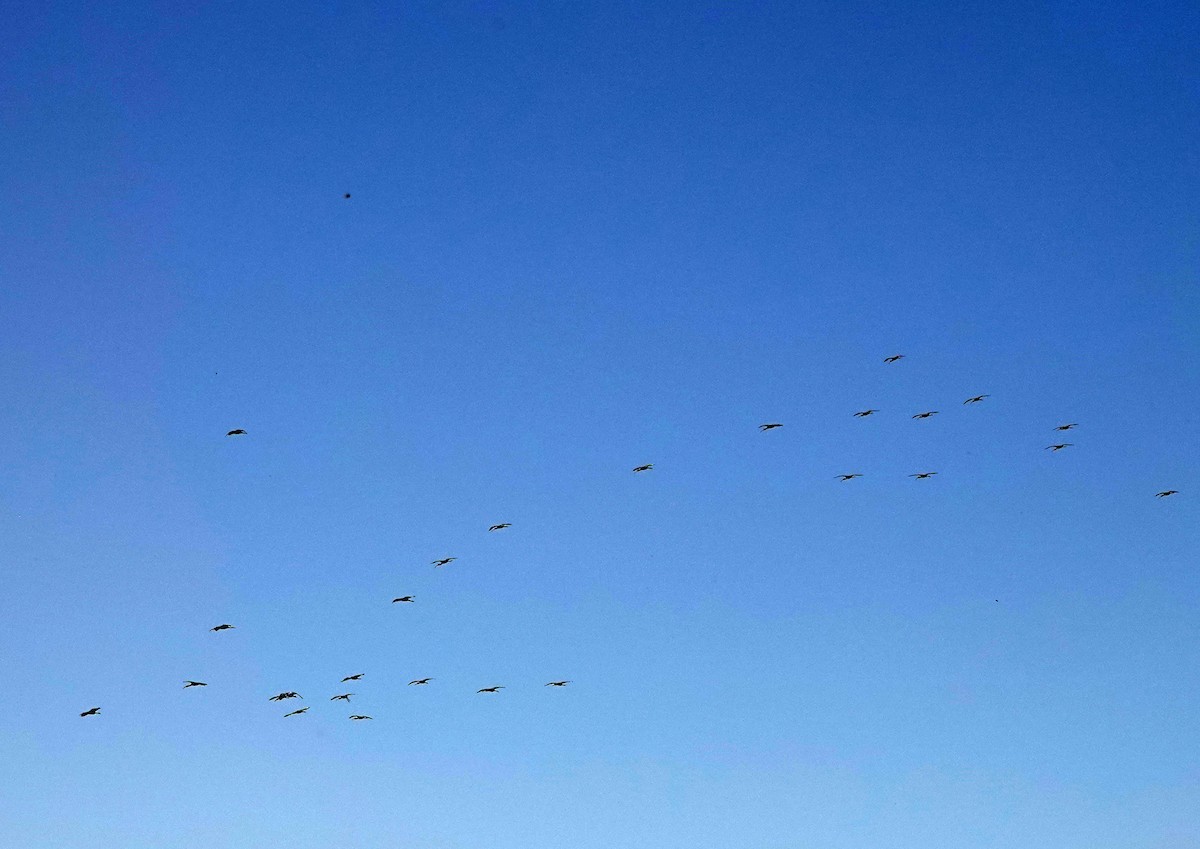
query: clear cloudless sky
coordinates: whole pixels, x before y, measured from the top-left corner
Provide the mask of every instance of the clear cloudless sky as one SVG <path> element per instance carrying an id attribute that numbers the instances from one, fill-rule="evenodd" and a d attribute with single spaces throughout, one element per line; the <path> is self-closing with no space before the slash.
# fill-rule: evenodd
<path id="1" fill-rule="evenodd" d="M 1200 444 L 1199 8 L 1190 2 L 292 2 L 16 3 L 6 10 L 0 74 L 0 845 L 17 849 L 384 849 L 682 849 L 1180 849 L 1200 845 Z M 286 689 L 305 701 L 267 702 Z"/>

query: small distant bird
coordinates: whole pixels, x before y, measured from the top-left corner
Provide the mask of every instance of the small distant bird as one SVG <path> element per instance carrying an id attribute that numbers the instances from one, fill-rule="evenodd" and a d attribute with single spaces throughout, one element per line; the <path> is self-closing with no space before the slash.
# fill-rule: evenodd
<path id="1" fill-rule="evenodd" d="M 303 714 L 309 710 L 309 707 L 304 707 L 299 709 L 292 711 L 284 715 L 284 719 L 285 718 L 301 714 Z"/>
<path id="2" fill-rule="evenodd" d="M 356 721 L 365 720 L 370 720 L 374 718 L 366 715 L 351 715 L 348 719 Z"/>
<path id="3" fill-rule="evenodd" d="M 636 473 L 647 471 L 653 469 L 653 464 L 645 464 L 645 465 L 634 467 L 632 471 Z"/>
<path id="4" fill-rule="evenodd" d="M 286 692 L 282 692 L 274 696 L 269 698 L 269 701 L 281 701 L 293 698 L 304 698 L 294 691 L 288 691 Z"/>
<path id="5" fill-rule="evenodd" d="M 505 529 L 511 527 L 511 523 L 502 523 L 493 525 L 488 528 L 489 531 L 497 531 Z"/>
<path id="6" fill-rule="evenodd" d="M 210 629 L 209 628 L 210 632 L 218 632 L 226 630 L 235 629 L 235 626 L 228 624 L 221 624 Z"/>
<path id="7" fill-rule="evenodd" d="M 418 685 L 425 685 L 432 680 L 436 680 L 433 678 L 425 678 L 421 679 L 416 679 L 409 682 L 408 683 L 409 686 Z"/>
<path id="8" fill-rule="evenodd" d="M 100 715 L 101 707 L 94 707 L 80 714 L 81 717 L 96 715 Z"/>
<path id="9" fill-rule="evenodd" d="M 456 560 L 456 557 L 450 557 L 437 560 L 433 561 L 432 564 L 436 567 L 441 567 L 446 565 Z"/>
<path id="10" fill-rule="evenodd" d="M 351 198 L 351 194 L 349 193 L 345 193 L 343 196 L 344 199 L 349 199 Z"/>
<path id="11" fill-rule="evenodd" d="M 767 423 L 759 425 L 760 431 L 765 432 L 773 429 L 783 427 L 782 423 Z"/>
<path id="12" fill-rule="evenodd" d="M 913 419 L 926 419 L 938 413 L 940 411 L 927 411 L 925 412 L 919 413 L 912 416 Z"/>
<path id="13" fill-rule="evenodd" d="M 235 429 L 230 431 L 225 435 L 229 436 L 242 435 L 246 435 L 247 431 L 243 429 Z"/>
<path id="14" fill-rule="evenodd" d="M 345 694 L 336 695 L 329 700 L 342 700 L 348 702 L 350 701 L 350 697 L 356 694 L 352 693 L 347 693 Z"/>
<path id="15" fill-rule="evenodd" d="M 1172 490 L 1167 490 L 1156 493 L 1155 498 L 1162 498 L 1170 496 L 1178 493 L 1178 491 L 1171 489 Z"/>
<path id="16" fill-rule="evenodd" d="M 1066 424 L 1060 425 L 1054 428 L 1055 431 L 1068 431 L 1078 426 L 1078 423 L 1068 423 Z"/>
<path id="17" fill-rule="evenodd" d="M 361 679 L 364 675 L 364 673 L 360 673 L 345 677 L 341 681 L 342 683 L 350 681 L 357 681 Z"/>
<path id="18" fill-rule="evenodd" d="M 877 409 L 867 409 L 867 410 L 856 412 L 852 415 L 855 417 L 867 417 L 876 413 L 880 411 Z"/>
<path id="19" fill-rule="evenodd" d="M 392 603 L 402 602 L 405 603 L 414 603 L 416 597 L 409 595 L 408 596 L 398 597 L 393 599 Z"/>
<path id="20" fill-rule="evenodd" d="M 969 398 L 962 403 L 966 404 L 972 404 L 980 402 L 986 398 L 990 397 L 990 395 L 984 394 L 985 395 L 980 395 Z"/>
<path id="21" fill-rule="evenodd" d="M 862 477 L 863 474 L 855 473 L 853 474 L 848 474 L 836 475 L 835 477 L 843 482 L 851 480 L 855 478 Z"/>
<path id="22" fill-rule="evenodd" d="M 495 686 L 493 687 L 483 688 L 477 691 L 477 693 L 497 693 L 501 689 L 506 688 L 502 686 Z"/>
<path id="23" fill-rule="evenodd" d="M 543 686 L 563 687 L 573 682 L 566 680 L 561 681 L 553 681 L 546 684 Z"/>
<path id="24" fill-rule="evenodd" d="M 931 477 L 937 474 L 937 472 L 926 472 L 922 473 L 917 473 L 911 474 L 908 476 L 917 479 L 926 479 Z"/>
<path id="25" fill-rule="evenodd" d="M 1053 452 L 1057 452 L 1067 447 L 1073 447 L 1073 444 L 1069 443 L 1063 443 L 1061 444 L 1055 444 L 1047 446 L 1044 450 L 1052 450 Z"/>
<path id="26" fill-rule="evenodd" d="M 898 354 L 887 357 L 883 361 L 886 363 L 895 363 L 906 356 L 902 354 Z"/>
<path id="27" fill-rule="evenodd" d="M 184 689 L 195 687 L 204 687 L 208 685 L 204 682 L 190 681 L 191 680 L 185 682 Z"/>

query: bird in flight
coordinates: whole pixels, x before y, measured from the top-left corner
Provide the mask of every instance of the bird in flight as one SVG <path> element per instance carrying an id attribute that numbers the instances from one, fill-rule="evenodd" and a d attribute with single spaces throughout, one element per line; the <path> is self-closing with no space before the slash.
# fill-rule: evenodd
<path id="1" fill-rule="evenodd" d="M 654 469 L 653 468 L 653 464 L 646 464 L 633 468 L 632 472 L 638 473 Z"/>
<path id="2" fill-rule="evenodd" d="M 230 431 L 225 435 L 229 436 L 242 435 L 247 435 L 247 431 L 243 429 L 235 429 Z"/>
<path id="3" fill-rule="evenodd" d="M 341 681 L 342 683 L 350 681 L 357 681 L 361 679 L 364 675 L 364 673 L 360 673 L 345 677 Z"/>
<path id="4" fill-rule="evenodd" d="M 1047 446 L 1045 450 L 1052 450 L 1053 452 L 1057 452 L 1067 447 L 1073 447 L 1073 444 L 1069 443 L 1062 443 L 1060 444 L 1055 444 Z"/>
<path id="5" fill-rule="evenodd" d="M 345 694 L 336 695 L 329 700 L 342 700 L 348 702 L 350 701 L 350 697 L 356 694 L 352 693 L 347 693 Z"/>
<path id="6" fill-rule="evenodd" d="M 862 475 L 858 473 L 852 474 L 843 474 L 834 476 L 844 482 L 857 478 L 862 477 Z"/>
<path id="7" fill-rule="evenodd" d="M 233 629 L 237 627 L 229 624 L 221 624 L 210 629 L 209 628 L 210 632 L 218 632 Z"/>
<path id="8" fill-rule="evenodd" d="M 1171 489 L 1172 490 L 1167 490 L 1156 493 L 1155 498 L 1162 498 L 1170 496 L 1178 493 L 1178 491 Z"/>
<path id="9" fill-rule="evenodd" d="M 895 363 L 906 356 L 902 354 L 896 354 L 898 355 L 893 355 L 886 358 L 884 360 L 885 363 Z"/>
<path id="10" fill-rule="evenodd" d="M 398 597 L 393 599 L 392 603 L 402 602 L 405 603 L 414 603 L 416 597 L 409 595 L 408 596 Z"/>
<path id="11" fill-rule="evenodd" d="M 1068 431 L 1078 426 L 1078 423 L 1068 423 L 1066 424 L 1060 425 L 1054 428 L 1055 431 Z"/>
<path id="12" fill-rule="evenodd" d="M 292 711 L 284 715 L 284 718 L 306 713 L 310 709 L 307 706 L 302 708 Z"/>
<path id="13" fill-rule="evenodd" d="M 409 682 L 408 683 L 409 686 L 418 685 L 425 685 L 432 680 L 436 680 L 432 678 L 424 678 L 422 679 L 416 679 Z"/>
<path id="14" fill-rule="evenodd" d="M 374 718 L 366 715 L 351 715 L 348 719 L 356 721 L 365 720 L 370 720 Z"/>
<path id="15" fill-rule="evenodd" d="M 876 413 L 880 411 L 877 409 L 867 409 L 867 410 L 856 412 L 852 415 L 855 417 L 867 417 Z"/>
<path id="16" fill-rule="evenodd" d="M 908 476 L 918 479 L 926 479 L 931 477 L 937 474 L 937 472 L 924 472 L 922 473 L 917 473 L 911 474 Z"/>
<path id="17" fill-rule="evenodd" d="M 281 701 L 293 698 L 304 698 L 294 691 L 288 691 L 286 692 L 282 692 L 274 696 L 269 698 L 269 701 Z"/>
<path id="18" fill-rule="evenodd" d="M 573 682 L 566 680 L 561 681 L 553 681 L 546 684 L 543 686 L 563 687 Z"/>
<path id="19" fill-rule="evenodd" d="M 986 398 L 990 397 L 990 395 L 984 394 L 985 395 L 980 395 L 969 398 L 962 403 L 964 404 L 974 404 L 980 402 Z"/>
<path id="20" fill-rule="evenodd" d="M 343 196 L 344 199 L 349 199 L 351 198 L 351 194 L 349 193 L 345 193 Z"/>
<path id="21" fill-rule="evenodd" d="M 83 717 L 95 715 L 100 715 L 101 707 L 94 707 L 90 709 L 81 713 L 80 716 Z"/>
<path id="22" fill-rule="evenodd" d="M 767 423 L 759 425 L 760 431 L 765 432 L 773 429 L 783 427 L 782 423 Z"/>
<path id="23" fill-rule="evenodd" d="M 208 685 L 204 682 L 200 682 L 188 680 L 189 681 L 185 681 L 184 689 L 195 687 L 204 687 Z"/>
<path id="24" fill-rule="evenodd" d="M 506 688 L 502 686 L 492 686 L 494 687 L 483 688 L 477 691 L 477 693 L 497 693 L 501 689 Z"/>
<path id="25" fill-rule="evenodd" d="M 925 412 L 919 413 L 912 416 L 913 419 L 926 419 L 931 417 L 940 411 L 927 411 Z"/>
<path id="26" fill-rule="evenodd" d="M 489 531 L 497 531 L 505 529 L 511 527 L 511 523 L 501 523 L 493 525 L 488 528 Z"/>
<path id="27" fill-rule="evenodd" d="M 436 567 L 441 567 L 446 565 L 456 560 L 456 557 L 448 557 L 431 562 Z"/>

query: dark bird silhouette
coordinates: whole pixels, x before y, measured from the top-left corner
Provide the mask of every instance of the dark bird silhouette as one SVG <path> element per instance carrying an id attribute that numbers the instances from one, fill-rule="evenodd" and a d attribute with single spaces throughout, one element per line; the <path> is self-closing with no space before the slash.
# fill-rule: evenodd
<path id="1" fill-rule="evenodd" d="M 356 721 L 365 720 L 370 720 L 374 718 L 366 715 L 351 715 L 348 719 Z"/>
<path id="2" fill-rule="evenodd" d="M 760 431 L 765 432 L 773 429 L 783 427 L 782 423 L 765 423 L 758 426 Z"/>
<path id="3" fill-rule="evenodd" d="M 1052 450 L 1053 452 L 1057 452 L 1067 447 L 1073 447 L 1073 444 L 1069 443 L 1063 443 L 1061 444 L 1055 444 L 1047 446 L 1045 450 Z"/>
<path id="4" fill-rule="evenodd" d="M 409 686 L 418 685 L 424 685 L 428 684 L 432 680 L 436 680 L 433 678 L 424 678 L 422 679 L 416 679 L 409 682 L 408 683 Z"/>
<path id="5" fill-rule="evenodd" d="M 962 403 L 966 404 L 974 404 L 980 402 L 986 398 L 990 397 L 990 395 L 984 394 L 985 395 L 980 395 L 969 398 Z"/>
<path id="6" fill-rule="evenodd" d="M 456 560 L 456 557 L 448 557 L 431 562 L 436 567 L 441 567 L 446 565 Z"/>
<path id="7" fill-rule="evenodd" d="M 488 528 L 489 531 L 497 531 L 505 529 L 511 527 L 511 523 L 502 523 L 493 525 Z"/>
<path id="8" fill-rule="evenodd" d="M 221 624 L 210 629 L 209 628 L 210 632 L 218 632 L 233 629 L 237 627 L 229 624 Z"/>
<path id="9" fill-rule="evenodd" d="M 415 597 L 410 595 L 408 596 L 398 597 L 393 599 L 392 603 L 402 602 L 405 603 L 414 603 Z"/>
<path id="10" fill-rule="evenodd" d="M 867 410 L 856 412 L 852 415 L 855 417 L 868 417 L 880 411 L 877 409 L 867 409 Z"/>
<path id="11" fill-rule="evenodd" d="M 274 696 L 269 698 L 269 701 L 281 701 L 293 698 L 304 698 L 294 691 L 288 691 L 286 692 L 282 692 Z"/>
<path id="12" fill-rule="evenodd" d="M 1060 425 L 1054 428 L 1055 431 L 1068 431 L 1078 426 L 1078 423 L 1068 423 L 1066 424 Z"/>
<path id="13" fill-rule="evenodd" d="M 857 478 L 862 477 L 862 474 L 856 473 L 852 474 L 845 474 L 834 476 L 838 479 L 844 482 Z"/>
<path id="14" fill-rule="evenodd" d="M 938 413 L 940 411 L 927 411 L 925 412 L 919 413 L 912 416 L 913 419 L 926 419 Z"/>
<path id="15" fill-rule="evenodd" d="M 208 685 L 204 682 L 200 682 L 187 680 L 183 688 L 185 689 L 193 687 L 204 687 Z"/>
<path id="16" fill-rule="evenodd" d="M 501 689 L 506 688 L 502 686 L 495 686 L 493 687 L 483 688 L 477 691 L 477 693 L 497 693 Z"/>
<path id="17" fill-rule="evenodd" d="M 885 363 L 895 363 L 906 356 L 902 354 L 896 354 L 898 355 L 893 355 L 886 358 L 884 360 Z"/>
<path id="18" fill-rule="evenodd" d="M 1155 498 L 1162 498 L 1170 496 L 1178 493 L 1178 491 L 1171 489 L 1172 490 L 1167 490 L 1156 493 Z"/>
<path id="19" fill-rule="evenodd" d="M 634 467 L 632 471 L 636 473 L 647 471 L 653 469 L 653 464 L 645 464 L 645 465 Z"/>
<path id="20" fill-rule="evenodd" d="M 81 717 L 96 715 L 100 715 L 101 707 L 94 707 L 80 714 Z"/>
<path id="21" fill-rule="evenodd" d="M 347 693 L 345 694 L 336 695 L 329 700 L 342 700 L 348 702 L 350 701 L 350 697 L 356 694 L 352 693 Z"/>
<path id="22" fill-rule="evenodd" d="M 350 681 L 358 681 L 364 676 L 364 672 L 349 676 L 345 677 L 340 681 L 343 683 Z"/>
<path id="23" fill-rule="evenodd" d="M 229 436 L 242 435 L 247 435 L 247 431 L 243 429 L 235 429 L 230 431 L 225 435 Z"/>
<path id="24" fill-rule="evenodd" d="M 926 479 L 931 477 L 937 474 L 937 472 L 925 472 L 923 473 L 917 473 L 911 474 L 908 476 L 918 479 Z"/>
<path id="25" fill-rule="evenodd" d="M 563 687 L 573 682 L 566 680 L 561 681 L 553 681 L 546 684 L 543 686 Z"/>
<path id="26" fill-rule="evenodd" d="M 351 198 L 351 194 L 349 193 L 345 193 L 343 196 L 344 199 L 349 199 Z"/>
<path id="27" fill-rule="evenodd" d="M 307 706 L 302 708 L 295 710 L 285 714 L 284 718 L 306 713 L 309 709 Z"/>

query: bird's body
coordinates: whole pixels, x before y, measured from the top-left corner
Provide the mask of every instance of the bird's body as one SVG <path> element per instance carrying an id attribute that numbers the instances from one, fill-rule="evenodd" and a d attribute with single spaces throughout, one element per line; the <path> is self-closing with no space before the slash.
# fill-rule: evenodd
<path id="1" fill-rule="evenodd" d="M 100 714 L 101 708 L 99 707 L 94 707 L 85 711 L 80 714 L 81 717 L 91 716 Z"/>
<path id="2" fill-rule="evenodd" d="M 868 409 L 863 411 L 855 412 L 852 417 L 856 417 L 863 418 L 868 417 L 878 412 L 878 409 Z"/>
<path id="3" fill-rule="evenodd" d="M 233 629 L 237 627 L 229 624 L 221 624 L 210 629 L 209 628 L 210 632 L 218 632 Z"/>
<path id="4" fill-rule="evenodd" d="M 1079 423 L 1068 423 L 1061 425 L 1057 426 L 1053 429 L 1056 431 L 1068 431 L 1077 427 Z"/>
<path id="5" fill-rule="evenodd" d="M 543 686 L 563 687 L 573 682 L 566 680 L 562 681 L 553 681 L 546 684 Z"/>
<path id="6" fill-rule="evenodd" d="M 925 472 L 921 473 L 917 473 L 911 474 L 908 476 L 919 480 L 920 479 L 926 479 L 931 477 L 937 474 L 937 472 Z"/>
<path id="7" fill-rule="evenodd" d="M 344 694 L 336 695 L 329 700 L 341 700 L 349 702 L 351 696 L 356 695 L 353 693 L 348 693 Z"/>
<path id="8" fill-rule="evenodd" d="M 186 681 L 183 688 L 185 689 L 193 687 L 204 687 L 208 685 L 204 682 L 191 681 Z"/>
<path id="9" fill-rule="evenodd" d="M 886 358 L 884 360 L 885 363 L 895 363 L 906 356 L 902 354 L 896 354 L 898 355 L 893 355 Z"/>
<path id="10" fill-rule="evenodd" d="M 1168 497 L 1178 493 L 1178 491 L 1171 489 L 1172 490 L 1167 490 L 1156 493 L 1155 498 L 1161 498 Z"/>
<path id="11" fill-rule="evenodd" d="M 986 394 L 984 395 L 980 395 L 969 398 L 962 403 L 966 404 L 974 404 L 980 402 L 986 398 L 991 396 Z"/>
<path id="12" fill-rule="evenodd" d="M 835 476 L 838 479 L 844 482 L 857 478 L 862 477 L 862 474 L 856 473 L 852 474 L 843 474 Z"/>
<path id="13" fill-rule="evenodd" d="M 358 673 L 358 674 L 347 676 L 340 680 L 342 684 L 349 681 L 357 681 L 364 677 L 364 673 Z"/>
<path id="14" fill-rule="evenodd" d="M 306 713 L 310 709 L 307 706 L 302 708 L 292 711 L 284 715 L 284 718 Z"/>
<path id="15" fill-rule="evenodd" d="M 767 423 L 759 425 L 759 430 L 763 432 L 769 431 L 769 430 L 782 427 L 782 423 Z"/>
<path id="16" fill-rule="evenodd" d="M 409 687 L 415 685 L 419 686 L 428 684 L 434 678 L 424 678 L 422 679 L 416 679 L 408 682 Z"/>
<path id="17" fill-rule="evenodd" d="M 493 525 L 488 528 L 489 532 L 497 531 L 505 529 L 511 527 L 511 523 L 501 523 Z"/>
<path id="18" fill-rule="evenodd" d="M 501 689 L 506 688 L 502 686 L 494 686 L 477 690 L 477 693 L 497 693 Z"/>
<path id="19" fill-rule="evenodd" d="M 436 567 L 441 567 L 449 564 L 457 559 L 456 557 L 447 557 L 432 562 L 432 565 Z"/>
<path id="20" fill-rule="evenodd" d="M 913 419 L 926 419 L 938 414 L 939 411 L 925 411 L 912 416 Z"/>
<path id="21" fill-rule="evenodd" d="M 646 464 L 636 467 L 634 467 L 632 471 L 636 473 L 644 472 L 653 469 L 653 464 Z"/>
<path id="22" fill-rule="evenodd" d="M 229 431 L 226 435 L 228 436 L 247 435 L 247 431 L 243 429 L 236 429 Z"/>
<path id="23" fill-rule="evenodd" d="M 1057 452 L 1068 447 L 1073 447 L 1073 444 L 1069 443 L 1063 443 L 1061 444 L 1055 444 L 1047 446 L 1045 450 L 1052 450 L 1053 452 Z"/>
<path id="24" fill-rule="evenodd" d="M 402 597 L 393 598 L 392 603 L 415 603 L 415 596 L 404 596 Z"/>

